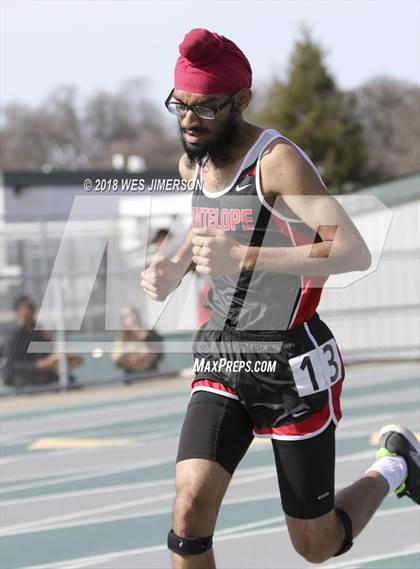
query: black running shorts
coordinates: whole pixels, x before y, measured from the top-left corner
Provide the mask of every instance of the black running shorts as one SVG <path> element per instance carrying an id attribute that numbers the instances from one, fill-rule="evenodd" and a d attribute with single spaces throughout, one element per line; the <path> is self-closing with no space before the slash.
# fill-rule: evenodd
<path id="1" fill-rule="evenodd" d="M 296 518 L 315 518 L 333 509 L 334 499 L 335 429 L 341 417 L 340 398 L 344 373 L 344 366 L 337 344 L 328 326 L 315 314 L 310 320 L 291 330 L 272 332 L 246 332 L 226 327 L 222 330 L 212 329 L 211 321 L 199 329 L 194 340 L 194 364 L 196 377 L 192 384 L 192 396 L 183 427 L 179 448 L 178 461 L 190 458 L 203 458 L 219 462 L 231 475 L 255 436 L 272 439 L 284 512 Z"/>
<path id="2" fill-rule="evenodd" d="M 293 329 L 269 333 L 259 332 L 249 333 L 226 328 L 222 331 L 211 329 L 207 323 L 197 332 L 194 343 L 194 365 L 196 378 L 192 384 L 193 392 L 200 391 L 213 392 L 241 402 L 252 419 L 254 436 L 291 440 L 311 437 L 323 431 L 331 420 L 337 425 L 341 417 L 340 399 L 344 369 L 342 358 L 332 332 L 316 313 L 310 320 Z"/>
<path id="3" fill-rule="evenodd" d="M 319 435 L 303 440 L 272 440 L 283 510 L 288 515 L 296 518 L 311 519 L 324 515 L 334 508 L 335 428 L 335 424 L 331 421 L 328 427 Z M 183 424 L 178 451 L 177 462 L 193 458 L 201 458 L 216 462 L 232 475 L 253 440 L 253 423 L 248 413 L 239 401 L 210 392 L 200 391 L 192 395 Z"/>

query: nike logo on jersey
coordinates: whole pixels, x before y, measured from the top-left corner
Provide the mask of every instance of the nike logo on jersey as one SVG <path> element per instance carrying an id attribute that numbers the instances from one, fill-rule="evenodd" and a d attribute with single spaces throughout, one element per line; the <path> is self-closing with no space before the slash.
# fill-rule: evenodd
<path id="1" fill-rule="evenodd" d="M 240 186 L 236 186 L 236 191 L 238 192 L 243 190 L 247 188 L 248 187 L 252 186 L 252 184 L 246 184 L 248 185 Z"/>

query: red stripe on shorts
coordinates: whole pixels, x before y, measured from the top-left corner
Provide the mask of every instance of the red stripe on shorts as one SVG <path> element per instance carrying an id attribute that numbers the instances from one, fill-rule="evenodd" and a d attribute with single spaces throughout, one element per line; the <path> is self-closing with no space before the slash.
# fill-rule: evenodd
<path id="1" fill-rule="evenodd" d="M 301 436 L 310 434 L 317 431 L 323 427 L 330 418 L 330 408 L 329 403 L 326 403 L 324 407 L 319 411 L 306 418 L 291 424 L 278 427 L 253 428 L 256 435 L 282 435 Z M 332 388 L 332 398 L 334 411 L 337 421 L 341 420 L 340 396 L 342 388 L 342 382 L 340 379 Z"/>
<path id="2" fill-rule="evenodd" d="M 337 382 L 332 386 L 332 396 L 333 402 L 334 414 L 337 420 L 337 423 L 342 418 L 342 414 L 340 400 L 342 389 L 342 387 L 343 381 L 341 380 Z"/>

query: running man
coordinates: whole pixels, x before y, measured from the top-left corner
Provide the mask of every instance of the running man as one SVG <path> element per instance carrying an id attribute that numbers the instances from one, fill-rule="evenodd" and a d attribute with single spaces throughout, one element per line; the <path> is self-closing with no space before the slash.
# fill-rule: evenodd
<path id="1" fill-rule="evenodd" d="M 329 275 L 368 269 L 371 256 L 360 234 L 336 200 L 330 196 L 310 158 L 291 141 L 272 129 L 265 130 L 244 121 L 242 114 L 251 101 L 252 70 L 246 57 L 231 40 L 203 29 L 195 29 L 185 36 L 176 65 L 174 88 L 165 102 L 167 109 L 178 117 L 180 133 L 185 152 L 180 161 L 181 178 L 198 182 L 192 194 L 192 226 L 180 250 L 172 259 L 156 258 L 142 274 L 141 286 L 151 298 L 162 302 L 176 288 L 189 269 L 209 277 L 213 283 L 206 302 L 211 311 L 210 321 L 199 329 L 195 337 L 194 352 L 196 375 L 180 438 L 176 469 L 176 495 L 173 514 L 173 528 L 167 537 L 175 568 L 215 568 L 212 538 L 220 505 L 235 470 L 255 436 L 268 437 L 272 440 L 281 498 L 290 537 L 295 550 L 310 562 L 319 563 L 349 550 L 354 539 L 362 530 L 390 491 L 420 503 L 420 451 L 414 435 L 402 426 L 389 425 L 381 429 L 376 462 L 354 484 L 334 494 L 335 430 L 341 417 L 340 396 L 345 369 L 334 336 L 316 312 L 323 284 Z"/>

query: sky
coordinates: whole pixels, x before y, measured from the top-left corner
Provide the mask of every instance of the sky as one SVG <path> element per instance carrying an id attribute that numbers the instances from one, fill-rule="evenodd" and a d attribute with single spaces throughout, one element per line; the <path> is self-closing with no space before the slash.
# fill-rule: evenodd
<path id="1" fill-rule="evenodd" d="M 419 36 L 420 4 L 419 0 L 312 0 L 274 1 L 256 0 L 212 1 L 74 0 L 1 0 L 0 96 L 2 105 L 13 102 L 37 105 L 56 87 L 62 85 L 76 85 L 81 97 L 87 97 L 100 90 L 115 91 L 124 80 L 137 77 L 147 77 L 147 96 L 163 102 L 172 87 L 173 68 L 178 52 L 178 46 L 187 32 L 196 27 L 203 27 L 226 36 L 236 42 L 250 60 L 254 74 L 254 88 L 264 85 L 274 73 L 283 76 L 301 25 L 306 24 L 317 42 L 321 43 L 327 54 L 327 64 L 341 89 L 354 88 L 373 77 L 382 74 L 420 84 L 420 41 Z"/>

